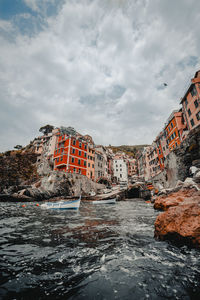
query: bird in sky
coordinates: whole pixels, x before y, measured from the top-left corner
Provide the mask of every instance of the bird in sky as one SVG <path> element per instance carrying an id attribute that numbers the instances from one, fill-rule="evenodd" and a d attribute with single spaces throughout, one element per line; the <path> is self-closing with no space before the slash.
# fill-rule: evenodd
<path id="1" fill-rule="evenodd" d="M 163 83 L 164 86 L 168 86 L 167 83 Z"/>

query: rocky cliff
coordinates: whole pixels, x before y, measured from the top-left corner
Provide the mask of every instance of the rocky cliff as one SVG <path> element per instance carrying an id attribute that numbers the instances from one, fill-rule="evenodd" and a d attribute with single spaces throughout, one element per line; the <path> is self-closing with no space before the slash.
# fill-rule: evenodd
<path id="1" fill-rule="evenodd" d="M 38 179 L 37 166 L 36 168 L 37 155 L 31 151 L 24 151 L 21 150 L 17 151 L 8 151 L 0 155 L 0 193 L 7 192 L 9 193 L 18 190 L 19 187 L 23 185 L 30 185 Z"/>
<path id="2" fill-rule="evenodd" d="M 94 182 L 86 177 L 78 174 L 67 174 L 63 172 L 53 171 L 53 166 L 52 161 L 47 159 L 44 155 L 39 156 L 32 152 L 30 149 L 23 151 L 21 150 L 17 151 L 8 151 L 5 153 L 0 155 L 0 201 L 31 201 L 36 200 L 38 201 L 54 197 L 79 196 L 80 194 L 87 195 L 92 191 L 96 193 L 101 191 L 105 186 Z"/>

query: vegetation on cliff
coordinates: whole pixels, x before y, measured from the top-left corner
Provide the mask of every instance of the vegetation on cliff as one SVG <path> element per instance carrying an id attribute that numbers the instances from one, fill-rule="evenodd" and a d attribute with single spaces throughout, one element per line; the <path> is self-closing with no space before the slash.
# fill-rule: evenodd
<path id="1" fill-rule="evenodd" d="M 3 192 L 4 189 L 9 187 L 12 186 L 17 186 L 23 184 L 30 184 L 35 181 L 38 177 L 36 164 L 37 158 L 37 154 L 36 154 L 31 151 L 25 151 L 19 150 L 17 151 L 9 151 L 0 154 L 0 192 Z"/>
<path id="2" fill-rule="evenodd" d="M 143 145 L 127 145 L 115 146 L 111 146 L 111 145 L 108 147 L 112 149 L 114 153 L 120 152 L 124 152 L 125 153 L 129 156 L 132 156 L 134 159 L 138 150 L 139 151 L 143 149 L 144 147 L 149 146 L 145 144 Z"/>

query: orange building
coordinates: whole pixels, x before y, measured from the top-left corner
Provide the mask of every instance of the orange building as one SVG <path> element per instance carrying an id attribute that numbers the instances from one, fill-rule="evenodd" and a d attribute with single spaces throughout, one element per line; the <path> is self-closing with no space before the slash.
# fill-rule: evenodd
<path id="1" fill-rule="evenodd" d="M 70 136 L 66 134 L 62 134 L 64 135 L 58 135 L 58 137 L 56 149 L 54 152 L 54 170 L 64 171 L 70 173 L 78 173 L 86 176 L 87 172 L 87 148 L 88 146 L 86 141 L 80 137 L 78 138 L 74 136 Z"/>
<path id="2" fill-rule="evenodd" d="M 182 138 L 183 130 L 186 129 L 186 125 L 184 122 L 184 120 L 182 110 L 178 110 L 180 111 L 173 111 L 167 121 L 167 125 L 165 127 L 166 138 L 168 147 L 170 151 L 171 151 L 177 147 L 182 142 Z"/>
<path id="3" fill-rule="evenodd" d="M 164 160 L 165 160 L 162 147 L 161 142 L 161 135 L 162 134 L 158 135 L 155 141 L 156 145 L 157 154 L 160 168 L 160 170 L 163 170 L 164 168 Z"/>
<path id="4" fill-rule="evenodd" d="M 196 72 L 194 77 L 191 81 L 191 83 L 184 96 L 181 101 L 182 106 L 186 121 L 187 121 L 187 126 L 189 130 L 190 130 L 199 125 L 200 125 L 200 70 Z"/>
<path id="5" fill-rule="evenodd" d="M 95 149 L 90 145 L 88 146 L 87 155 L 87 177 L 93 180 L 95 180 Z"/>

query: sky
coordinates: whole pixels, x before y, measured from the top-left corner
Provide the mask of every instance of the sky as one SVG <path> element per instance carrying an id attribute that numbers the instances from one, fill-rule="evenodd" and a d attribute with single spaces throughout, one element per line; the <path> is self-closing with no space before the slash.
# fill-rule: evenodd
<path id="1" fill-rule="evenodd" d="M 172 110 L 180 108 L 180 100 L 195 73 L 200 67 L 200 38 L 198 25 L 200 18 L 200 0 L 34 0 L 0 0 L 0 151 L 11 149 L 17 144 L 26 145 L 39 134 L 39 127 L 49 124 L 56 126 L 73 126 L 79 133 L 91 135 L 96 144 L 111 145 L 120 145 L 151 144 L 163 127 Z"/>

